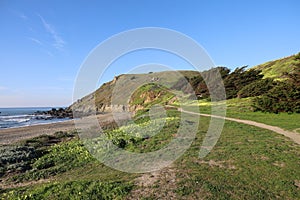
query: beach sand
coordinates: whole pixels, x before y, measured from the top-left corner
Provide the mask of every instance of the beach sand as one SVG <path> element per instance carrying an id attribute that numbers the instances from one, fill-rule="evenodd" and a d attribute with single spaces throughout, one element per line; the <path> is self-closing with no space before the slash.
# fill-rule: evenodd
<path id="1" fill-rule="evenodd" d="M 76 130 L 74 129 L 79 127 L 75 127 L 74 120 L 70 120 L 68 121 L 60 122 L 48 124 L 32 125 L 33 126 L 20 127 L 16 128 L 2 129 L 0 131 L 0 144 L 11 144 L 22 140 L 31 138 L 36 137 L 42 135 L 51 135 L 59 131 L 67 131 Z M 100 123 L 110 123 L 114 121 L 112 114 L 109 113 L 107 114 L 96 115 Z M 77 119 L 76 124 L 80 124 L 80 127 L 88 127 L 93 125 L 92 122 L 91 117 L 87 117 L 80 119 L 82 120 Z M 129 115 L 120 114 L 119 113 L 118 118 L 124 120 L 128 119 Z"/>

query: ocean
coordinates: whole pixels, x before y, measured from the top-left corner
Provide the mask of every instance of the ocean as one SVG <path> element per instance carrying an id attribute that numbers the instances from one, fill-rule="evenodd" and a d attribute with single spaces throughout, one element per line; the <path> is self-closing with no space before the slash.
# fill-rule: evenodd
<path id="1" fill-rule="evenodd" d="M 35 115 L 34 113 L 38 111 L 47 111 L 52 109 L 52 107 L 36 107 L 32 108 L 0 108 L 0 129 L 10 128 L 27 126 L 41 124 L 46 124 L 64 121 L 69 120 L 69 118 L 60 119 L 54 118 L 50 116 L 44 115 Z"/>

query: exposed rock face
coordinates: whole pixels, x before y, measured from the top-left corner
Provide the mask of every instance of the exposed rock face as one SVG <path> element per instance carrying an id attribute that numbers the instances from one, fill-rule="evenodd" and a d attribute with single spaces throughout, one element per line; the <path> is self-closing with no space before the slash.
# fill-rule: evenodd
<path id="1" fill-rule="evenodd" d="M 155 72 L 147 74 L 126 74 L 115 76 L 112 81 L 105 83 L 93 93 L 89 94 L 73 103 L 68 109 L 75 111 L 77 117 L 89 115 L 97 113 L 99 114 L 113 112 L 133 112 L 150 107 L 154 104 L 168 104 L 169 101 L 173 102 L 177 100 L 167 93 L 170 91 L 166 88 L 172 89 L 171 86 L 178 82 L 179 79 L 183 77 L 193 77 L 200 74 L 199 72 L 193 71 L 181 71 L 179 72 L 168 71 L 164 72 Z M 158 85 L 160 87 L 155 87 L 142 91 L 139 89 L 148 84 Z"/>
<path id="2" fill-rule="evenodd" d="M 129 111 L 129 107 L 126 105 L 103 105 L 102 108 L 101 106 L 99 110 L 98 108 L 98 111 L 103 112 L 124 112 Z"/>
<path id="3" fill-rule="evenodd" d="M 104 104 L 100 104 L 96 105 L 86 104 L 88 105 L 83 105 L 75 108 L 75 107 L 72 108 L 74 112 L 76 118 L 79 117 L 87 116 L 97 114 L 101 114 L 114 112 L 129 112 L 130 110 L 130 109 L 128 105 L 120 105 Z"/>

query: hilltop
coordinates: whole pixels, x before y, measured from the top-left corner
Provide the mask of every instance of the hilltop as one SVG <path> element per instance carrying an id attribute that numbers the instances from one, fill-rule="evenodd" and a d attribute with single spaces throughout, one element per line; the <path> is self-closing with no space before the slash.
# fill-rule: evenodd
<path id="1" fill-rule="evenodd" d="M 111 81 L 103 84 L 99 89 L 74 103 L 69 108 L 85 115 L 89 115 L 93 112 L 102 113 L 114 111 L 123 111 L 127 110 L 133 112 L 149 107 L 154 104 L 169 104 L 177 101 L 176 96 L 180 96 L 187 99 L 191 98 L 192 94 L 196 95 L 198 99 L 205 99 L 210 98 L 210 93 L 206 84 L 211 84 L 215 90 L 220 89 L 214 86 L 213 76 L 217 69 L 221 74 L 226 92 L 226 99 L 238 98 L 259 97 L 272 93 L 277 95 L 270 102 L 281 101 L 290 101 L 290 97 L 290 93 L 295 94 L 295 91 L 288 92 L 289 94 L 277 94 L 280 88 L 285 88 L 289 91 L 294 85 L 298 85 L 297 75 L 299 77 L 300 61 L 300 52 L 298 54 L 272 61 L 247 69 L 246 66 L 238 68 L 232 71 L 225 67 L 218 67 L 203 72 L 193 71 L 171 71 L 157 72 L 145 74 L 125 74 L 117 76 Z M 270 103 L 266 104 L 263 100 L 257 98 L 253 109 L 274 112 L 294 112 L 299 110 L 297 105 L 284 105 L 267 110 Z M 210 83 L 204 82 L 207 77 Z M 298 95 L 291 97 L 297 100 Z M 297 107 L 296 109 L 291 109 L 287 107 Z"/>
<path id="2" fill-rule="evenodd" d="M 163 96 L 161 95 L 159 90 L 153 87 L 149 87 L 143 88 L 144 83 L 155 85 L 161 85 L 166 92 L 166 88 L 171 86 L 175 84 L 181 77 L 187 77 L 189 78 L 201 75 L 196 71 L 184 71 L 172 72 L 167 71 L 163 72 L 157 72 L 145 74 L 124 74 L 114 77 L 114 79 L 104 84 L 94 92 L 86 96 L 74 103 L 68 108 L 79 111 L 87 114 L 93 112 L 93 103 L 96 107 L 96 112 L 111 112 L 113 109 L 122 111 L 122 110 L 126 109 L 133 111 L 137 107 L 138 102 L 142 103 L 146 101 L 150 102 Z M 150 96 L 139 94 L 143 100 L 132 99 L 128 108 L 127 102 L 122 102 L 128 99 L 128 95 L 140 93 L 139 91 L 134 92 L 135 89 L 146 90 L 153 90 Z M 166 102 L 172 99 L 171 95 L 168 96 L 171 97 L 163 100 Z"/>
<path id="3" fill-rule="evenodd" d="M 295 72 L 296 70 L 300 65 L 300 53 L 297 54 L 279 59 L 267 62 L 253 67 L 255 69 L 263 71 L 261 72 L 264 76 L 264 78 L 270 78 L 279 79 L 286 78 L 286 74 L 290 74 Z"/>

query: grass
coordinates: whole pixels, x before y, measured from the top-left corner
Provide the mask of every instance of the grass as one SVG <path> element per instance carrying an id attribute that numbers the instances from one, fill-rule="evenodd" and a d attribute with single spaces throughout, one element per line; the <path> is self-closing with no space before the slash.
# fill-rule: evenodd
<path id="1" fill-rule="evenodd" d="M 135 91 L 131 97 L 130 104 L 132 106 L 139 105 L 143 107 L 144 108 L 149 108 L 154 105 L 161 104 L 165 104 L 175 96 L 175 95 L 170 92 L 166 87 L 154 83 L 150 83 L 142 86 Z"/>
<path id="2" fill-rule="evenodd" d="M 277 80 L 282 80 L 284 76 L 284 73 L 292 73 L 294 70 L 296 65 L 299 65 L 300 61 L 299 59 L 296 59 L 297 55 L 292 55 L 294 56 L 291 56 L 276 60 L 272 61 L 256 66 L 255 68 L 258 69 L 262 70 L 262 74 L 264 74 L 264 78 L 274 78 Z"/>
<path id="3" fill-rule="evenodd" d="M 131 181 L 133 176 L 114 170 L 100 163 L 94 158 L 89 153 L 77 136 L 71 140 L 63 140 L 46 148 L 42 154 L 32 156 L 26 159 L 20 159 L 16 163 L 21 166 L 26 164 L 27 168 L 21 172 L 16 170 L 13 174 L 9 169 L 6 173 L 2 178 L 6 185 L 10 185 L 8 189 L 0 189 L 0 199 L 122 199 L 134 187 Z M 16 149 L 26 150 L 29 152 L 34 152 L 32 146 L 36 146 L 41 141 L 48 143 L 46 136 L 30 139 L 17 145 L 25 144 L 29 146 L 27 149 L 26 146 L 8 147 L 2 147 L 7 150 Z M 20 158 L 15 155 L 10 155 L 11 158 Z M 15 187 L 14 184 L 20 184 L 22 187 Z M 7 169 L 11 168 L 8 162 Z M 29 154 L 25 151 L 24 155 Z M 41 180 L 46 180 L 40 183 Z M 28 185 L 32 185 L 33 183 L 34 187 Z"/>
<path id="4" fill-rule="evenodd" d="M 192 146 L 181 159 L 176 162 L 180 169 L 185 169 L 178 172 L 179 181 L 177 193 L 181 196 L 189 196 L 194 198 L 215 199 L 298 199 L 300 194 L 299 188 L 295 187 L 295 181 L 300 178 L 299 167 L 299 163 L 300 148 L 283 137 L 272 132 L 245 125 L 227 121 L 224 128 L 221 136 L 217 144 L 211 153 L 203 160 L 199 160 L 196 149 L 201 145 L 201 140 L 195 140 Z M 207 121 L 207 117 L 201 120 Z M 205 128 L 199 131 L 204 132 Z"/>
<path id="5" fill-rule="evenodd" d="M 241 119 L 250 120 L 263 123 L 270 125 L 277 126 L 286 130 L 292 131 L 300 127 L 298 122 L 300 121 L 300 114 L 294 113 L 291 114 L 287 113 L 279 113 L 279 114 L 259 112 L 253 112 L 251 106 L 252 98 L 245 98 L 241 99 L 235 98 L 237 99 L 231 99 L 226 101 L 227 110 L 226 112 L 226 116 L 229 117 Z M 186 108 L 191 111 L 200 110 L 201 113 L 206 113 L 211 114 L 211 105 L 217 106 L 225 103 L 224 101 L 222 102 L 213 103 L 209 101 L 205 100 L 198 101 L 188 102 Z"/>
<path id="6" fill-rule="evenodd" d="M 27 187 L 16 190 L 12 190 L 2 195 L 2 197 L 6 199 L 32 199 L 36 200 L 45 199 L 57 199 L 64 200 L 73 199 L 77 200 L 84 199 L 121 199 L 127 195 L 132 188 L 132 184 L 126 184 L 118 182 L 112 182 L 90 181 L 71 181 L 67 182 L 57 182 L 41 185 L 43 186 Z"/>
<path id="7" fill-rule="evenodd" d="M 98 161 L 91 156 L 76 136 L 68 137 L 64 134 L 57 143 L 51 144 L 50 140 L 44 137 L 31 139 L 17 145 L 38 149 L 43 146 L 43 153 L 28 161 L 29 167 L 26 171 L 10 173 L 6 171 L 1 179 L 10 187 L 1 187 L 0 194 L 0 199 L 131 199 L 169 199 L 173 198 L 180 199 L 300 199 L 300 173 L 299 166 L 300 146 L 293 143 L 283 136 L 270 131 L 234 122 L 226 121 L 222 134 L 213 150 L 203 159 L 199 159 L 199 151 L 208 128 L 210 118 L 202 117 L 198 129 L 196 137 L 188 150 L 170 166 L 156 173 L 144 174 L 131 174 L 111 169 Z M 166 115 L 169 119 L 159 133 L 150 137 L 135 137 L 139 132 L 137 128 L 129 124 L 114 130 L 106 130 L 109 139 L 117 141 L 123 139 L 126 145 L 119 146 L 127 151 L 142 152 L 156 151 L 170 142 L 178 130 L 178 120 L 181 114 L 175 110 L 168 110 Z M 135 120 L 142 127 L 151 124 L 148 117 L 140 117 Z M 140 180 L 146 181 L 140 185 L 137 180 L 145 176 L 149 177 Z M 148 186 L 145 182 L 154 179 Z"/>

